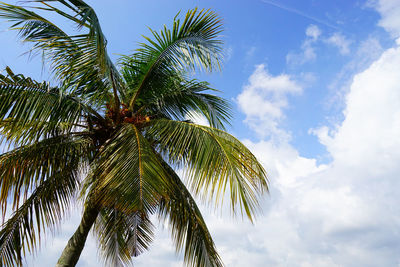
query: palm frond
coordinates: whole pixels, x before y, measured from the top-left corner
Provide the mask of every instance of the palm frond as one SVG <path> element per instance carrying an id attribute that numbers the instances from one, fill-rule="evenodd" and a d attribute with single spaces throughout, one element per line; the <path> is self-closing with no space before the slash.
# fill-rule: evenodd
<path id="1" fill-rule="evenodd" d="M 103 257 L 107 266 L 124 266 L 132 262 L 132 257 L 136 257 L 148 249 L 154 237 L 154 227 L 146 213 L 138 212 L 130 212 L 132 213 L 121 212 L 117 209 L 113 208 L 104 208 L 101 212 L 96 222 L 95 227 Z"/>
<path id="2" fill-rule="evenodd" d="M 83 39 L 79 38 L 78 40 L 87 44 L 89 49 L 85 53 L 80 56 L 78 62 L 81 66 L 75 66 L 75 70 L 78 67 L 81 71 L 85 68 L 94 66 L 101 78 L 107 78 L 109 86 L 113 88 L 114 99 L 117 108 L 119 104 L 119 97 L 117 93 L 118 92 L 123 99 L 125 96 L 124 87 L 118 71 L 108 55 L 106 47 L 107 47 L 107 41 L 102 31 L 100 23 L 96 14 L 93 8 L 85 2 L 81 0 L 55 0 L 66 7 L 67 7 L 72 14 L 63 11 L 49 4 L 50 2 L 54 2 L 54 0 L 34 0 L 46 5 L 50 11 L 54 11 L 59 14 L 77 24 L 78 28 L 84 27 L 88 29 L 88 33 L 83 36 Z M 96 61 L 84 66 L 79 61 L 85 62 L 86 58 L 91 58 Z"/>
<path id="3" fill-rule="evenodd" d="M 8 220 L 2 226 L 0 232 L 0 266 L 22 266 L 22 261 L 26 251 L 33 252 L 40 243 L 43 233 L 48 226 L 52 228 L 58 224 L 63 217 L 78 186 L 78 161 L 72 161 L 71 163 L 56 171 L 47 179 L 40 183 L 22 205 L 18 207 Z"/>
<path id="4" fill-rule="evenodd" d="M 197 195 L 201 194 L 203 196 L 209 195 L 210 199 L 215 198 L 216 204 L 221 199 L 223 199 L 225 190 L 229 185 L 231 206 L 234 212 L 238 209 L 236 205 L 240 205 L 240 211 L 245 214 L 251 221 L 258 208 L 258 198 L 264 191 L 268 191 L 268 185 L 265 170 L 252 153 L 238 140 L 224 131 L 209 127 L 197 125 L 192 123 L 175 121 L 163 119 L 153 121 L 147 132 L 149 138 L 157 143 L 159 149 L 168 159 L 173 164 L 187 168 L 188 183 Z"/>
<path id="5" fill-rule="evenodd" d="M 201 82 L 194 80 L 180 82 L 175 81 L 176 84 L 169 87 L 171 89 L 156 96 L 153 99 L 149 97 L 150 102 L 148 106 L 152 113 L 149 114 L 161 114 L 166 117 L 177 120 L 185 120 L 188 114 L 197 114 L 205 117 L 211 126 L 217 128 L 224 129 L 226 124 L 229 124 L 231 110 L 228 102 L 219 97 L 212 94 L 206 93 L 204 91 L 208 90 L 212 92 L 214 89 L 210 88 L 208 82 Z M 175 85 L 174 89 L 171 88 Z"/>
<path id="6" fill-rule="evenodd" d="M 188 266 L 207 266 L 211 267 L 220 266 L 224 266 L 218 254 L 214 243 L 195 201 L 180 178 L 168 164 L 159 157 L 169 176 L 170 184 L 174 186 L 170 194 L 168 199 L 163 198 L 160 206 L 159 213 L 160 217 L 166 219 L 170 225 L 170 230 L 178 252 L 184 249 L 184 259 Z"/>
<path id="7" fill-rule="evenodd" d="M 64 37 L 68 35 L 62 30 L 50 21 L 46 19 L 34 12 L 20 6 L 13 5 L 1 2 L 0 3 L 0 17 L 4 18 L 8 21 L 13 23 L 10 29 L 18 30 L 20 37 L 25 41 L 36 41 L 40 42 L 51 38 L 60 37 Z"/>
<path id="8" fill-rule="evenodd" d="M 165 195 L 167 184 L 165 180 L 165 173 L 153 152 L 152 148 L 148 142 L 143 136 L 137 127 L 131 124 L 125 124 L 105 146 L 104 150 L 99 155 L 99 166 L 94 175 L 98 177 L 96 180 L 97 195 L 102 196 L 102 201 L 104 206 L 114 206 L 120 210 L 128 212 L 137 211 L 142 211 L 150 214 L 154 213 L 155 209 L 161 196 Z"/>
<path id="9" fill-rule="evenodd" d="M 200 10 L 194 9 L 187 12 L 186 16 L 182 23 L 180 19 L 175 18 L 173 24 L 172 30 L 165 27 L 160 33 L 150 29 L 153 36 L 154 40 L 148 37 L 144 37 L 148 43 L 142 43 L 140 48 L 132 56 L 135 60 L 137 69 L 139 70 L 140 76 L 132 98 L 129 106 L 133 106 L 140 95 L 149 85 L 153 81 L 158 79 L 162 76 L 167 76 L 173 73 L 179 73 L 185 70 L 193 70 L 197 67 L 209 71 L 219 68 L 222 55 L 222 51 L 221 47 L 222 41 L 218 39 L 218 35 L 222 31 L 220 18 L 213 12 L 209 10 Z"/>
<path id="10" fill-rule="evenodd" d="M 7 75 L 0 75 L 0 117 L 2 132 L 8 139 L 13 139 L 18 142 L 20 139 L 24 141 L 34 142 L 44 135 L 49 134 L 54 134 L 62 129 L 66 132 L 73 130 L 80 121 L 85 117 L 93 117 L 100 121 L 104 119 L 90 106 L 84 103 L 78 99 L 62 93 L 57 87 L 51 87 L 47 82 L 39 83 L 28 77 L 25 77 L 21 74 L 16 75 L 7 67 Z M 29 126 L 35 126 L 35 130 L 30 129 Z"/>
<path id="11" fill-rule="evenodd" d="M 93 104 L 98 103 L 104 103 L 109 100 L 108 92 L 111 87 L 117 87 L 120 94 L 123 94 L 122 85 L 118 72 L 109 57 L 106 51 L 106 46 L 107 42 L 101 30 L 99 22 L 96 15 L 91 7 L 87 5 L 82 1 L 74 1 L 70 4 L 66 1 L 30 1 L 33 2 L 38 2 L 45 7 L 30 7 L 54 12 L 70 20 L 77 25 L 79 30 L 83 27 L 87 30 L 81 34 L 69 35 L 48 20 L 34 12 L 22 7 L 4 3 L 0 3 L 0 17 L 6 18 L 13 24 L 10 29 L 17 30 L 23 41 L 33 43 L 32 53 L 40 52 L 43 53 L 45 59 L 49 61 L 52 71 L 63 84 L 63 88 L 68 88 L 77 95 L 82 95 L 93 98 L 89 101 Z M 50 5 L 49 2 L 59 2 L 68 7 L 69 13 Z"/>
<path id="12" fill-rule="evenodd" d="M 40 140 L 47 139 L 62 135 L 70 134 L 71 136 L 78 135 L 89 135 L 89 132 L 85 128 L 88 126 L 79 124 L 71 123 L 60 123 L 37 121 L 20 122 L 11 118 L 7 118 L 7 119 L 0 121 L 0 134 L 2 137 L 0 138 L 6 146 L 7 141 L 10 145 L 15 144 L 23 145 L 32 144 Z M 77 130 L 72 132 L 75 128 Z"/>
<path id="13" fill-rule="evenodd" d="M 159 116 L 177 120 L 184 120 L 188 113 L 196 113 L 204 116 L 209 122 L 211 126 L 218 128 L 224 129 L 224 124 L 229 124 L 231 109 L 229 103 L 225 100 L 211 93 L 218 91 L 211 88 L 207 82 L 199 81 L 195 79 L 188 79 L 182 74 L 172 73 L 162 79 L 159 76 L 157 80 L 152 80 L 150 87 L 147 87 L 136 101 L 136 108 L 144 114 L 152 114 L 155 116 Z M 121 72 L 129 88 L 135 88 L 135 66 L 131 62 L 135 59 L 125 56 L 121 64 L 122 66 Z"/>
<path id="14" fill-rule="evenodd" d="M 52 138 L 46 139 L 34 144 L 20 147 L 0 155 L 0 197 L 1 209 L 5 215 L 7 207 L 7 202 L 11 200 L 12 205 L 14 209 L 18 207 L 20 202 L 27 198 L 31 191 L 48 179 L 57 175 L 57 173 L 61 173 L 66 169 L 88 160 L 91 153 L 91 145 L 90 141 L 83 137 L 73 137 L 60 136 Z"/>

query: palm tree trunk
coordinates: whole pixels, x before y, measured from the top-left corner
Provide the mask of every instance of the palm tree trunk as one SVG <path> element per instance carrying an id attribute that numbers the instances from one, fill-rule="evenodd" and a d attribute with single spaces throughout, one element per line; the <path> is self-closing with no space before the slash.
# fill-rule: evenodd
<path id="1" fill-rule="evenodd" d="M 99 209 L 96 207 L 91 207 L 88 205 L 85 209 L 79 226 L 73 235 L 68 242 L 61 255 L 55 267 L 71 267 L 75 266 L 78 261 L 85 244 L 88 234 L 94 223 L 99 213 Z"/>

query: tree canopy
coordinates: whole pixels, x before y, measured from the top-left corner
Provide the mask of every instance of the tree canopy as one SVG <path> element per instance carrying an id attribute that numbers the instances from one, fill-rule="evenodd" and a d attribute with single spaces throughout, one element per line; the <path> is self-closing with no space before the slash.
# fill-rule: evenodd
<path id="1" fill-rule="evenodd" d="M 134 257 L 148 249 L 153 239 L 154 227 L 151 215 L 170 224 L 171 235 L 177 250 L 184 252 L 185 263 L 189 266 L 223 266 L 194 196 L 220 205 L 225 197 L 229 197 L 232 211 L 246 216 L 252 221 L 258 209 L 258 199 L 268 188 L 265 170 L 250 151 L 237 139 L 224 130 L 231 117 L 230 104 L 219 96 L 209 83 L 195 79 L 189 74 L 194 71 L 212 71 L 220 69 L 223 54 L 220 36 L 222 29 L 221 18 L 211 10 L 190 10 L 183 16 L 175 16 L 171 29 L 165 26 L 161 31 L 150 30 L 151 34 L 131 55 L 122 56 L 115 65 L 107 54 L 107 42 L 94 9 L 81 0 L 45 0 L 30 2 L 29 7 L 0 3 L 0 17 L 11 23 L 10 29 L 15 30 L 23 42 L 31 43 L 31 53 L 40 53 L 48 66 L 55 82 L 40 82 L 21 74 L 16 74 L 7 66 L 5 74 L 0 74 L 0 132 L 4 142 L 9 143 L 12 148 L 0 156 L 0 200 L 3 216 L 11 209 L 12 214 L 2 226 L 0 233 L 0 257 L 2 266 L 22 265 L 25 253 L 36 250 L 46 229 L 53 229 L 60 223 L 69 207 L 78 199 L 82 200 L 84 209 L 80 225 L 64 249 L 57 266 L 74 266 L 78 260 L 90 230 L 94 229 L 104 261 L 111 266 L 130 263 Z M 59 15 L 76 26 L 72 35 L 40 14 L 45 12 Z M 201 115 L 207 119 L 209 126 L 199 125 L 187 118 L 191 114 Z"/>

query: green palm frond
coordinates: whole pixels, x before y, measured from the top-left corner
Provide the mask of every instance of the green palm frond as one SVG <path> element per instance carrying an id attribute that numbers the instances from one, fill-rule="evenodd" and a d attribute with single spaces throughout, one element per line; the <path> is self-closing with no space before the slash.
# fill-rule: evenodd
<path id="1" fill-rule="evenodd" d="M 159 157 L 168 174 L 171 183 L 174 187 L 168 199 L 164 198 L 161 202 L 159 213 L 160 217 L 166 219 L 169 223 L 173 239 L 176 245 L 177 251 L 184 249 L 184 255 L 185 263 L 189 266 L 224 266 L 218 254 L 214 243 L 195 201 L 186 187 L 182 182 L 180 178 L 168 164 Z"/>
<path id="2" fill-rule="evenodd" d="M 53 72 L 60 81 L 62 81 L 64 87 L 78 95 L 84 95 L 87 97 L 92 97 L 91 103 L 104 103 L 110 99 L 107 93 L 111 87 L 117 87 L 120 94 L 123 94 L 122 83 L 117 70 L 110 59 L 106 51 L 106 40 L 102 32 L 96 15 L 92 9 L 82 1 L 71 1 L 78 2 L 78 7 L 74 7 L 74 4 L 69 4 L 65 1 L 57 1 L 67 6 L 70 13 L 67 13 L 47 3 L 56 1 L 31 1 L 38 2 L 44 7 L 30 7 L 55 12 L 70 20 L 77 25 L 79 29 L 83 27 L 87 31 L 74 35 L 67 35 L 65 32 L 43 17 L 32 11 L 19 6 L 12 5 L 4 3 L 0 3 L 0 16 L 14 23 L 11 28 L 18 31 L 22 40 L 33 44 L 32 52 L 40 52 L 44 54 L 44 58 L 49 61 Z"/>
<path id="3" fill-rule="evenodd" d="M 165 195 L 166 189 L 168 185 L 165 179 L 165 173 L 155 154 L 154 154 L 151 146 L 141 133 L 137 127 L 131 124 L 125 124 L 106 145 L 104 150 L 99 155 L 100 162 L 98 168 L 95 172 L 97 185 L 97 194 L 101 196 L 103 205 L 108 206 L 116 206 L 119 210 L 128 212 L 137 211 L 147 212 L 153 214 L 160 198 Z"/>
<path id="4" fill-rule="evenodd" d="M 88 160 L 90 155 L 91 145 L 90 141 L 83 137 L 73 137 L 59 136 L 52 138 L 46 139 L 34 144 L 20 147 L 0 155 L 0 197 L 1 209 L 5 215 L 7 207 L 7 202 L 11 200 L 13 208 L 18 207 L 20 202 L 26 198 L 32 190 L 48 179 L 57 175 L 57 173 L 63 173 L 64 170 Z"/>
<path id="5" fill-rule="evenodd" d="M 204 91 L 215 92 L 216 90 L 211 88 L 207 82 L 200 82 L 196 80 L 187 81 L 176 79 L 173 81 L 171 80 L 164 92 L 155 93 L 145 99 L 149 102 L 143 104 L 147 109 L 147 114 L 160 114 L 164 117 L 176 120 L 185 120 L 188 114 L 193 113 L 204 116 L 212 127 L 219 128 L 223 128 L 229 121 L 231 117 L 230 113 L 231 109 L 229 104 L 221 98 Z"/>
<path id="6" fill-rule="evenodd" d="M 25 77 L 21 74 L 16 75 L 7 67 L 7 75 L 0 75 L 0 123 L 2 130 L 2 134 L 8 138 L 18 142 L 19 138 L 25 141 L 34 142 L 47 133 L 54 133 L 62 129 L 67 132 L 73 130 L 80 121 L 86 116 L 91 116 L 99 120 L 104 120 L 93 108 L 78 99 L 62 93 L 58 88 L 52 87 L 47 83 L 39 83 L 30 78 Z M 40 131 L 36 132 L 32 131 L 29 127 L 35 125 Z"/>
<path id="7" fill-rule="evenodd" d="M 123 88 L 124 84 L 123 84 L 118 71 L 108 55 L 106 47 L 107 47 L 107 41 L 103 33 L 97 16 L 93 8 L 82 0 L 67 0 L 69 1 L 60 0 L 56 1 L 67 7 L 72 14 L 70 14 L 48 4 L 55 1 L 53 0 L 38 0 L 36 1 L 46 5 L 49 11 L 54 11 L 59 14 L 77 24 L 78 28 L 85 28 L 88 30 L 87 34 L 80 36 L 77 43 L 81 42 L 86 43 L 89 49 L 79 56 L 79 58 L 75 61 L 82 66 L 74 66 L 84 72 L 85 68 L 94 66 L 101 78 L 107 78 L 109 85 L 114 89 L 114 100 L 119 103 L 119 98 L 117 94 L 117 91 L 123 99 L 125 95 Z M 83 64 L 89 58 L 96 60 L 90 64 Z"/>
<path id="8" fill-rule="evenodd" d="M 186 16 L 182 23 L 180 19 L 175 18 L 173 24 L 172 30 L 165 27 L 160 33 L 150 29 L 154 39 L 144 37 L 149 43 L 142 43 L 140 49 L 131 57 L 135 59 L 136 64 L 136 68 L 140 74 L 130 105 L 133 106 L 136 100 L 151 82 L 161 77 L 165 77 L 173 73 L 180 73 L 186 70 L 193 70 L 197 67 L 209 71 L 220 68 L 222 54 L 221 47 L 222 41 L 217 38 L 222 30 L 221 21 L 219 17 L 213 12 L 209 10 L 200 10 L 194 9 L 187 12 Z"/>
<path id="9" fill-rule="evenodd" d="M 97 219 L 95 226 L 95 228 L 104 260 L 107 266 L 124 266 L 132 261 L 132 258 L 139 255 L 148 249 L 154 237 L 154 227 L 146 213 L 138 212 L 130 212 L 132 213 L 121 212 L 114 208 L 104 208 Z"/>
<path id="10" fill-rule="evenodd" d="M 6 119 L 0 122 L 0 135 L 2 135 L 1 139 L 12 144 L 19 144 L 21 145 L 32 144 L 40 140 L 51 138 L 62 135 L 70 134 L 71 136 L 80 135 L 82 136 L 90 134 L 85 129 L 86 125 L 77 124 L 73 123 L 61 123 L 37 121 L 20 122 L 9 118 Z"/>
<path id="11" fill-rule="evenodd" d="M 154 120 L 147 133 L 151 139 L 158 144 L 159 148 L 171 163 L 188 168 L 187 174 L 189 184 L 196 194 L 208 195 L 216 200 L 216 204 L 221 199 L 223 199 L 225 190 L 229 185 L 231 205 L 233 211 L 237 211 L 237 204 L 239 204 L 241 212 L 246 214 L 251 221 L 257 210 L 258 206 L 258 198 L 264 191 L 268 191 L 267 180 L 265 170 L 252 153 L 237 139 L 225 132 L 211 127 L 197 125 L 190 123 L 161 119 L 159 120 Z"/>
<path id="12" fill-rule="evenodd" d="M 0 233 L 0 266 L 22 266 L 22 261 L 26 251 L 33 252 L 40 243 L 42 234 L 47 227 L 53 228 L 58 224 L 63 217 L 78 186 L 78 161 L 71 161 L 61 169 L 54 171 L 50 177 L 39 184 L 21 206 L 18 207 L 7 221 L 2 225 Z M 4 190 L 3 183 L 1 189 Z"/>
<path id="13" fill-rule="evenodd" d="M 17 30 L 21 38 L 25 41 L 36 41 L 41 42 L 44 40 L 48 40 L 52 38 L 66 37 L 68 35 L 53 23 L 34 12 L 20 6 L 13 5 L 1 2 L 0 3 L 0 17 L 4 18 L 10 22 L 13 23 L 10 29 Z"/>
<path id="14" fill-rule="evenodd" d="M 35 0 L 32 2 L 38 2 L 43 4 L 47 8 L 40 8 L 50 11 L 52 11 L 60 15 L 69 20 L 78 26 L 78 29 L 84 28 L 88 30 L 87 38 L 91 40 L 97 40 L 93 44 L 96 49 L 96 53 L 99 67 L 103 71 L 108 63 L 108 58 L 106 50 L 107 41 L 103 33 L 98 19 L 94 9 L 83 1 L 77 0 L 66 0 L 68 1 L 60 0 Z M 60 3 L 69 10 L 67 11 L 63 11 L 53 5 L 48 4 L 56 2 Z"/>
<path id="15" fill-rule="evenodd" d="M 218 35 L 222 32 L 221 19 L 212 11 L 203 9 L 198 12 L 197 8 L 187 12 L 182 24 L 180 19 L 174 19 L 172 31 L 165 26 L 159 33 L 150 29 L 155 40 L 144 37 L 149 43 L 141 43 L 142 48 L 138 49 L 137 58 L 144 62 L 152 62 L 154 67 L 177 70 L 178 72 L 188 68 L 193 69 L 197 66 L 206 70 L 211 71 L 220 67 L 220 60 L 222 56 L 221 52 L 221 47 L 222 41 L 218 39 Z"/>
<path id="16" fill-rule="evenodd" d="M 176 73 L 172 73 L 162 79 L 159 76 L 157 80 L 152 80 L 151 86 L 146 88 L 136 101 L 136 105 L 142 114 L 153 114 L 157 116 L 165 117 L 171 119 L 184 120 L 189 113 L 194 112 L 201 114 L 208 120 L 211 126 L 218 128 L 224 128 L 224 125 L 229 123 L 231 116 L 231 108 L 227 101 L 210 93 L 218 91 L 209 86 L 209 83 L 199 81 L 195 79 L 186 79 L 183 75 Z M 135 66 L 132 64 L 133 58 L 126 56 L 123 58 L 121 71 L 124 79 L 130 88 L 135 87 Z"/>

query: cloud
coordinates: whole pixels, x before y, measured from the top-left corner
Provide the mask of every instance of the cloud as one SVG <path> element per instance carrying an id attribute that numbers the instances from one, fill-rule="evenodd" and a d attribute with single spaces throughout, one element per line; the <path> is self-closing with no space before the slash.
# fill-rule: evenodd
<path id="1" fill-rule="evenodd" d="M 331 153 L 337 159 L 353 164 L 357 161 L 369 159 L 370 163 L 376 162 L 376 155 L 386 156 L 391 159 L 393 155 L 388 155 L 390 148 L 400 146 L 400 139 L 395 135 L 400 134 L 400 111 L 399 107 L 400 99 L 400 77 L 397 72 L 400 66 L 400 48 L 396 47 L 385 51 L 380 58 L 371 65 L 367 70 L 355 76 L 348 95 L 346 97 L 346 108 L 344 111 L 345 119 L 339 131 L 331 140 L 327 137 L 321 139 Z M 373 147 L 374 153 L 366 153 L 366 151 L 370 151 Z M 395 152 L 396 155 L 400 153 Z"/>
<path id="2" fill-rule="evenodd" d="M 398 0 L 370 0 L 367 4 L 371 7 L 376 9 L 381 15 L 381 18 L 379 22 L 379 25 L 389 32 L 393 38 L 400 38 L 400 6 Z"/>
<path id="3" fill-rule="evenodd" d="M 338 48 L 340 52 L 340 54 L 344 55 L 349 54 L 350 50 L 349 45 L 350 47 L 351 41 L 346 38 L 345 36 L 338 32 L 335 33 L 330 36 L 330 37 L 325 40 L 325 42 L 334 46 Z"/>
<path id="4" fill-rule="evenodd" d="M 314 25 L 310 25 L 306 30 L 306 36 L 311 37 L 314 41 L 318 39 L 321 34 L 321 31 L 318 26 Z"/>
<path id="5" fill-rule="evenodd" d="M 379 40 L 373 37 L 369 37 L 369 38 L 359 43 L 352 54 L 352 57 L 350 61 L 344 65 L 340 72 L 338 73 L 332 82 L 327 86 L 330 90 L 330 94 L 327 99 L 325 103 L 326 103 L 327 108 L 332 108 L 341 111 L 345 107 L 345 103 L 344 99 L 346 95 L 349 91 L 354 78 L 354 74 L 362 72 L 366 69 L 375 61 L 379 59 L 384 50 L 379 41 Z"/>
<path id="6" fill-rule="evenodd" d="M 398 202 L 400 146 L 400 77 L 397 70 L 400 69 L 400 46 L 387 50 L 366 69 L 355 75 L 345 99 L 344 120 L 333 128 L 323 127 L 315 132 L 332 156 L 332 162 L 325 165 L 318 165 L 316 159 L 302 157 L 295 148 L 288 143 L 278 143 L 271 139 L 265 139 L 256 141 L 244 140 L 268 171 L 271 184 L 271 195 L 262 206 L 266 214 L 257 220 L 255 225 L 231 222 L 226 218 L 208 218 L 212 231 L 216 232 L 216 241 L 222 255 L 228 266 L 358 266 L 397 266 L 400 262 L 398 252 L 400 248 L 400 208 Z"/>
<path id="7" fill-rule="evenodd" d="M 322 32 L 318 26 L 314 25 L 309 25 L 305 31 L 306 37 L 301 46 L 301 53 L 290 52 L 287 54 L 286 59 L 287 64 L 292 67 L 302 65 L 308 62 L 316 61 L 317 55 L 315 51 L 316 44 L 323 42 L 327 44 L 335 46 L 339 49 L 340 54 L 345 55 L 350 53 L 350 46 L 352 41 L 345 37 L 342 33 L 338 32 L 333 33 L 330 37 L 326 38 L 321 38 Z"/>
<path id="8" fill-rule="evenodd" d="M 237 103 L 246 116 L 246 123 L 256 132 L 261 136 L 276 136 L 276 137 L 284 135 L 277 127 L 278 122 L 283 118 L 283 109 L 288 107 L 287 95 L 302 93 L 302 89 L 289 75 L 283 74 L 276 76 L 272 76 L 266 69 L 265 65 L 262 64 L 257 66 L 254 72 L 249 78 L 248 84 L 244 86 L 243 91 L 237 96 Z"/>
<path id="9" fill-rule="evenodd" d="M 307 37 L 303 42 L 301 48 L 302 52 L 298 53 L 291 52 L 287 54 L 286 59 L 287 64 L 293 66 L 302 65 L 308 62 L 315 60 L 317 56 L 316 57 L 315 49 L 313 45 L 319 38 L 322 32 L 321 31 L 318 26 L 314 25 L 309 25 L 306 30 L 305 32 Z"/>

